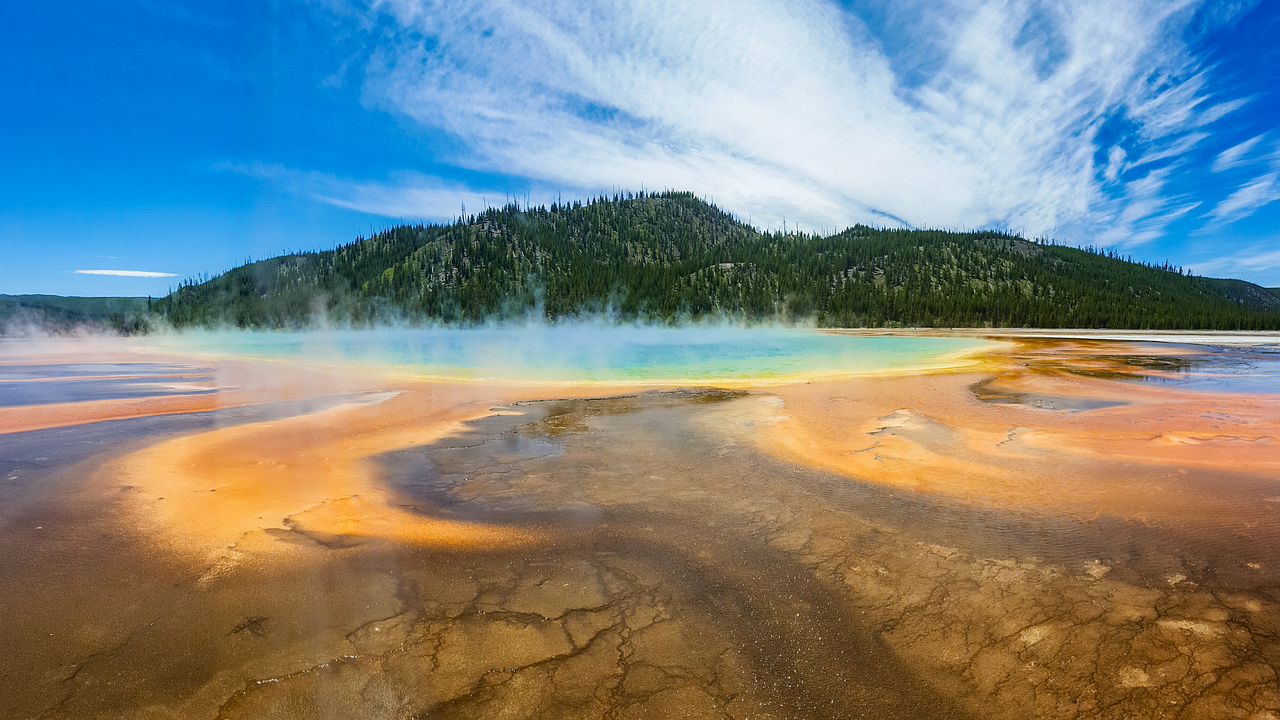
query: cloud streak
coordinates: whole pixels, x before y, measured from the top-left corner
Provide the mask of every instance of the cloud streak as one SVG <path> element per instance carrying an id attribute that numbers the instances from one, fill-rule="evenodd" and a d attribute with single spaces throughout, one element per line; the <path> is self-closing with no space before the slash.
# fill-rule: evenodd
<path id="1" fill-rule="evenodd" d="M 1191 268 L 1194 272 L 1205 275 L 1223 273 L 1233 274 L 1238 273 L 1251 274 L 1280 268 L 1280 250 L 1273 249 L 1271 245 L 1256 245 L 1247 249 L 1228 256 L 1221 257 L 1195 264 Z"/>
<path id="2" fill-rule="evenodd" d="M 176 277 L 177 275 L 173 273 L 131 270 L 115 270 L 96 269 L 92 270 L 74 270 L 74 274 L 139 278 L 157 278 Z"/>
<path id="3" fill-rule="evenodd" d="M 502 192 L 487 192 L 473 190 L 463 185 L 414 172 L 394 172 L 387 181 L 358 180 L 315 171 L 298 170 L 277 164 L 251 163 L 220 163 L 214 168 L 274 183 L 289 190 L 336 206 L 382 216 L 406 219 L 434 219 L 458 216 L 466 206 L 472 213 L 486 206 L 499 204 L 506 199 Z"/>
<path id="4" fill-rule="evenodd" d="M 904 2 L 897 9 L 916 32 L 895 45 L 850 11 L 825 0 L 709 0 L 694 4 L 663 0 L 540 0 L 376 0 L 364 10 L 364 26 L 378 28 L 364 80 L 364 101 L 454 140 L 450 162 L 466 169 L 522 177 L 532 186 L 590 193 L 614 187 L 692 189 L 761 224 L 778 226 L 784 217 L 816 227 L 862 222 L 960 228 L 997 226 L 1025 233 L 1125 245 L 1150 240 L 1195 204 L 1169 189 L 1176 169 L 1209 135 L 1205 127 L 1237 111 L 1244 101 L 1213 96 L 1204 73 L 1182 39 L 1198 3 L 1192 0 L 1088 0 L 1057 6 L 1033 0 Z M 250 174 L 271 177 L 333 204 L 391 216 L 442 217 L 485 196 L 485 192 L 413 173 L 371 182 L 261 166 Z M 1252 148 L 1222 154 L 1225 168 Z M 905 68 L 918 56 L 932 59 L 926 66 Z"/>
<path id="5" fill-rule="evenodd" d="M 1215 172 L 1224 172 L 1247 163 L 1246 157 L 1253 148 L 1257 146 L 1264 136 L 1259 135 L 1229 148 L 1218 155 L 1210 168 Z"/>
<path id="6" fill-rule="evenodd" d="M 1237 190 L 1215 206 L 1208 216 L 1218 223 L 1227 222 L 1246 217 L 1267 204 L 1280 199 L 1280 174 L 1273 172 L 1254 179 Z"/>

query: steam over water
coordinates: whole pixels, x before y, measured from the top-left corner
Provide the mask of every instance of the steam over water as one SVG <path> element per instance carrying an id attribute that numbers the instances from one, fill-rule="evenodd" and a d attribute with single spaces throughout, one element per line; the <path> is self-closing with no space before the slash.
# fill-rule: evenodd
<path id="1" fill-rule="evenodd" d="M 423 375 L 496 381 L 703 382 L 722 380 L 769 380 L 945 367 L 955 364 L 956 354 L 991 345 L 983 340 L 955 337 L 859 337 L 786 329 L 747 329 L 719 326 L 688 328 L 638 327 L 603 327 L 586 324 L 470 329 L 411 329 L 309 333 L 194 333 L 157 340 L 156 349 L 277 359 L 328 359 L 392 368 Z"/>
<path id="2" fill-rule="evenodd" d="M 1280 718 L 1280 413 L 1271 348 L 1061 339 L 853 336 L 791 331 L 563 328 L 310 334 L 207 334 L 80 350 L 72 345 L 6 349 L 0 360 L 0 714 L 3 718 L 534 718 Z"/>

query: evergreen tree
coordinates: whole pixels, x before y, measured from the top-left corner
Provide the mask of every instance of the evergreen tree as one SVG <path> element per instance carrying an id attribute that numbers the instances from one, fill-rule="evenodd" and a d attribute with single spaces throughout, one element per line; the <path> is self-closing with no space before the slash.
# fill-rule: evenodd
<path id="1" fill-rule="evenodd" d="M 463 325 L 540 316 L 551 321 L 606 312 L 619 319 L 671 322 L 716 318 L 746 321 L 814 321 L 823 326 L 864 327 L 909 326 L 1256 330 L 1280 328 L 1280 296 L 1248 283 L 1194 277 L 1171 265 L 1151 266 L 1122 259 L 1113 250 L 1073 248 L 997 232 L 878 229 L 860 225 L 827 237 L 797 232 L 760 232 L 688 193 L 634 194 L 533 208 L 510 204 L 442 225 L 401 225 L 330 251 L 292 254 L 247 264 L 205 282 L 188 281 L 152 305 L 176 326 L 229 324 L 257 328 L 303 327 L 322 314 L 331 322 L 360 325 L 392 320 Z"/>

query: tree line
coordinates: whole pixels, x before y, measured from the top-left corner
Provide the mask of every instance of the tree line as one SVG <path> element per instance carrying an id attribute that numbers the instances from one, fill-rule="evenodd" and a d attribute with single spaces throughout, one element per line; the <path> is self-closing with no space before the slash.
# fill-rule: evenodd
<path id="1" fill-rule="evenodd" d="M 215 278 L 187 280 L 154 306 L 176 326 L 228 324 L 256 328 L 303 327 L 323 317 L 331 322 L 356 325 L 393 321 L 464 325 L 534 317 L 553 321 L 604 313 L 619 319 L 670 322 L 711 319 L 800 322 L 846 327 L 1004 327 L 1249 330 L 1280 329 L 1280 297 L 1248 283 L 1199 278 L 1176 266 L 1142 264 L 1098 248 L 1085 249 L 1027 240 L 1004 232 L 883 229 L 859 225 L 833 235 L 759 231 L 688 192 L 624 194 L 533 208 L 510 204 L 441 224 L 403 224 L 332 250 L 294 253 L 243 265 Z"/>

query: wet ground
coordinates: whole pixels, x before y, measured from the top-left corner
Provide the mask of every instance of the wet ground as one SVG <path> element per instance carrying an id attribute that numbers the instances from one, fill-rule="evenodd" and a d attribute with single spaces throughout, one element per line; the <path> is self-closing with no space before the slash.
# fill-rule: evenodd
<path id="1" fill-rule="evenodd" d="M 419 717 L 1050 718 L 1280 718 L 1280 492 L 1274 471 L 1274 398 L 1201 393 L 1133 378 L 1187 369 L 1157 349 L 1026 343 L 993 362 L 989 372 L 758 389 L 563 390 L 564 399 L 538 400 L 545 390 L 433 387 L 357 388 L 345 394 L 0 435 L 0 618 L 0 717 L 241 718 Z M 1159 437 L 1200 437 L 1206 460 L 1194 465 L 1129 428 L 1160 421 Z M 1253 432 L 1251 443 L 1222 452 L 1192 425 L 1193 406 L 1237 438 Z M 1217 497 L 1199 516 L 1185 512 L 1198 493 Z M 1115 450 L 1098 453 L 1089 437 Z"/>

